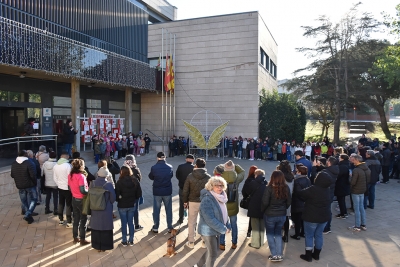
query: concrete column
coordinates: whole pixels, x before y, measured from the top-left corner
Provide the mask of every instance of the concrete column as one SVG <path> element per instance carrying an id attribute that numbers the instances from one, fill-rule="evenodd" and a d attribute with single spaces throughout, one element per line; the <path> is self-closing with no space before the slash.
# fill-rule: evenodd
<path id="1" fill-rule="evenodd" d="M 132 89 L 130 88 L 125 88 L 125 132 L 131 132 L 133 127 L 132 126 Z"/>
<path id="2" fill-rule="evenodd" d="M 80 151 L 80 140 L 81 135 L 80 134 L 81 130 L 80 123 L 80 100 L 81 102 L 80 95 L 80 84 L 77 80 L 73 79 L 71 81 L 71 117 L 73 125 L 75 129 L 78 129 L 78 133 L 75 135 L 75 139 L 76 151 Z"/>

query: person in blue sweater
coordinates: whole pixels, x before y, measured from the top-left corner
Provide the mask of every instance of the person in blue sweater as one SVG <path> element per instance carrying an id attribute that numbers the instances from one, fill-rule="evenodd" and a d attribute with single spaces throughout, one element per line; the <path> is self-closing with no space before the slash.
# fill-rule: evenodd
<path id="1" fill-rule="evenodd" d="M 294 156 L 295 156 L 296 164 L 300 164 L 300 163 L 307 167 L 308 171 L 308 178 L 310 178 L 311 174 L 312 165 L 310 161 L 305 158 L 302 151 L 295 151 Z M 294 168 L 293 170 L 294 174 L 296 171 Z"/>

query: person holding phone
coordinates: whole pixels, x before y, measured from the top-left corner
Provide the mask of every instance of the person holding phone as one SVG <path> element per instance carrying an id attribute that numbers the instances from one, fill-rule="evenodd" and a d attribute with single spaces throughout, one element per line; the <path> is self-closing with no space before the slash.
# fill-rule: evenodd
<path id="1" fill-rule="evenodd" d="M 73 126 L 72 125 L 72 121 L 69 117 L 66 122 L 63 129 L 63 138 L 64 148 L 68 153 L 71 159 L 72 157 L 72 146 L 74 142 L 74 137 L 78 132 L 78 130 L 75 130 Z"/>

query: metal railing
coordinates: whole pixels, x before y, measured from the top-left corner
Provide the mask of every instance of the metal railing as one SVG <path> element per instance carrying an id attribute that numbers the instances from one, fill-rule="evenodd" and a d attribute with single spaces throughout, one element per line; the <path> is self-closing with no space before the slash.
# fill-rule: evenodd
<path id="1" fill-rule="evenodd" d="M 21 151 L 21 144 L 24 143 L 28 143 L 32 144 L 41 142 L 41 143 L 49 141 L 54 141 L 55 151 L 57 155 L 57 142 L 58 136 L 56 135 L 31 135 L 33 136 L 28 136 L 16 137 L 4 139 L 0 139 L 0 148 L 3 146 L 16 144 L 17 146 L 17 151 Z"/>

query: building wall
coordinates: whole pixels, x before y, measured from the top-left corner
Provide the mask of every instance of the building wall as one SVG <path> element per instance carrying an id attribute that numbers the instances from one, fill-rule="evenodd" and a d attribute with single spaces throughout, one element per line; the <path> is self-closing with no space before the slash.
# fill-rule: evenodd
<path id="1" fill-rule="evenodd" d="M 182 120 L 189 122 L 195 114 L 204 109 L 214 112 L 221 117 L 222 122 L 230 121 L 226 134 L 233 136 L 242 136 L 251 137 L 258 136 L 258 110 L 259 96 L 258 92 L 259 72 L 258 62 L 259 54 L 259 18 L 258 11 L 238 14 L 228 15 L 185 20 L 159 24 L 149 25 L 149 58 L 158 58 L 161 51 L 161 29 L 163 28 L 176 35 L 176 46 L 175 67 L 176 127 L 175 134 L 187 136 Z M 161 94 L 156 94 L 143 93 L 141 101 L 142 129 L 149 129 L 161 136 Z"/>
<path id="2" fill-rule="evenodd" d="M 259 16 L 259 29 L 258 34 L 259 46 L 268 56 L 271 61 L 278 67 L 277 57 L 278 53 L 278 46 L 267 26 L 263 20 L 261 16 Z M 274 70 L 269 67 L 265 62 L 263 66 L 260 61 L 260 54 L 259 54 L 258 81 L 258 89 L 260 93 L 264 87 L 265 91 L 270 91 L 273 89 L 277 89 L 278 87 L 277 79 L 274 75 Z M 259 53 L 261 50 L 259 49 Z M 277 69 L 276 72 L 277 75 Z"/>
<path id="3" fill-rule="evenodd" d="M 166 17 L 170 20 L 176 20 L 177 16 L 177 8 L 168 3 L 168 1 L 162 0 L 143 0 L 143 1 L 148 7 L 149 8 L 155 11 L 160 14 L 164 15 Z"/>

